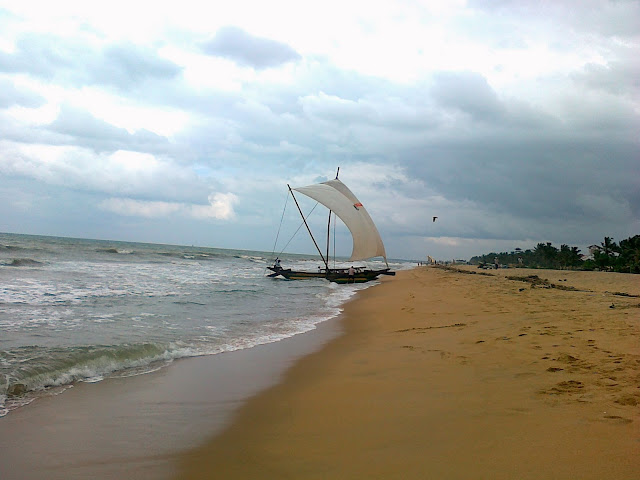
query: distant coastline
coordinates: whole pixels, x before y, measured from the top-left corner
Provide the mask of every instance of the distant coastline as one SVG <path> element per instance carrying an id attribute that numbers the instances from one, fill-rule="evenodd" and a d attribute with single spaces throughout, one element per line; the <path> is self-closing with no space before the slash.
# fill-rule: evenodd
<path id="1" fill-rule="evenodd" d="M 620 241 L 618 245 L 611 237 L 604 237 L 604 241 L 598 245 L 590 245 L 588 254 L 582 254 L 578 247 L 563 244 L 557 249 L 551 242 L 539 243 L 532 249 L 523 250 L 518 248 L 510 252 L 492 253 L 472 257 L 468 263 L 475 265 L 494 265 L 527 268 L 563 269 L 594 271 L 592 270 L 614 271 L 620 273 L 631 273 L 640 274 L 640 235 L 636 235 Z"/>

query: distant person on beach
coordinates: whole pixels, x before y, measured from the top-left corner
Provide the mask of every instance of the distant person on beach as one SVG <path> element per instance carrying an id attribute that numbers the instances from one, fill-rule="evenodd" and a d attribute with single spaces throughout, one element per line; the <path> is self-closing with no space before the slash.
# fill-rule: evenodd
<path id="1" fill-rule="evenodd" d="M 349 280 L 353 280 L 355 283 L 355 270 L 353 266 L 351 266 L 348 271 Z"/>
<path id="2" fill-rule="evenodd" d="M 494 260 L 494 268 L 497 269 L 499 268 L 499 264 L 498 257 L 495 257 Z"/>
<path id="3" fill-rule="evenodd" d="M 274 265 L 274 268 L 279 269 L 281 268 L 281 262 L 279 258 L 276 258 Z"/>

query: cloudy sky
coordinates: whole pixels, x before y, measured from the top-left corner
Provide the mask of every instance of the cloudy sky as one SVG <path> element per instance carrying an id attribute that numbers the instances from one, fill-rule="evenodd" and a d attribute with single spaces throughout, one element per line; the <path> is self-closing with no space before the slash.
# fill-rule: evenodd
<path id="1" fill-rule="evenodd" d="M 390 258 L 467 258 L 482 253 L 532 247 L 541 240 L 584 247 L 611 235 L 616 241 L 640 233 L 640 1 L 623 0 L 524 0 L 302 1 L 164 2 L 111 0 L 107 2 L 0 0 L 0 231 L 8 232 L 264 250 L 272 250 L 287 195 L 286 185 L 299 186 L 334 177 L 339 166 L 341 179 L 356 193 L 378 225 Z M 313 245 L 301 236 L 288 250 L 313 253 Z M 289 203 L 283 224 L 298 224 Z M 347 240 L 337 253 L 350 253 Z"/>

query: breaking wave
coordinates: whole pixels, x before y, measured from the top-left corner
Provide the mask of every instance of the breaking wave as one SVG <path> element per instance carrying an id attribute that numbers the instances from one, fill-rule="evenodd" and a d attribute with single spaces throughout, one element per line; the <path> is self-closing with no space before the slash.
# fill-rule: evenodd
<path id="1" fill-rule="evenodd" d="M 127 376 L 146 373 L 156 370 L 177 358 L 198 355 L 197 351 L 175 344 L 142 343 L 113 346 L 90 346 L 66 348 L 49 348 L 33 346 L 24 347 L 11 351 L 0 351 L 0 364 L 13 363 L 16 357 L 22 359 L 10 372 L 0 379 L 0 417 L 14 407 L 29 403 L 35 397 L 51 388 L 69 386 L 76 382 L 95 382 L 116 374 Z"/>
<path id="2" fill-rule="evenodd" d="M 19 259 L 14 259 L 10 262 L 8 263 L 4 263 L 5 266 L 20 267 L 35 267 L 43 265 L 43 262 L 42 262 L 27 258 L 17 258 Z"/>
<path id="3" fill-rule="evenodd" d="M 102 249 L 96 249 L 96 252 L 101 253 L 105 253 L 118 254 L 125 255 L 134 254 L 133 250 L 126 249 L 108 248 L 104 248 Z"/>

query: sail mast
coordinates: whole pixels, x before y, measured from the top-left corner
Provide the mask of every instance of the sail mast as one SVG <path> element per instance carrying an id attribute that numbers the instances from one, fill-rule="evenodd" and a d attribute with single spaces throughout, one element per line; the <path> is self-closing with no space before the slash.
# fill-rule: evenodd
<path id="1" fill-rule="evenodd" d="M 302 218 L 305 225 L 312 239 L 314 244 L 322 259 L 325 264 L 327 271 L 329 270 L 328 259 L 325 258 L 316 241 L 312 233 L 304 215 L 298 203 L 297 199 L 296 199 L 290 186 L 287 184 L 289 190 Z"/>
<path id="2" fill-rule="evenodd" d="M 327 230 L 327 247 L 326 256 L 327 262 L 329 261 L 330 257 L 330 233 L 331 219 L 332 211 L 333 210 L 329 209 L 328 221 Z M 336 177 L 334 178 L 338 179 L 339 171 L 339 166 L 337 170 Z M 335 245 L 334 247 L 334 268 L 335 266 Z M 327 264 L 327 269 L 328 267 L 328 262 Z"/>
<path id="3" fill-rule="evenodd" d="M 330 257 L 330 232 L 331 218 L 332 212 L 333 211 L 329 210 L 328 222 L 327 229 L 327 245 L 326 256 L 327 262 L 329 261 Z M 334 257 L 335 255 L 335 249 L 334 251 Z"/>

